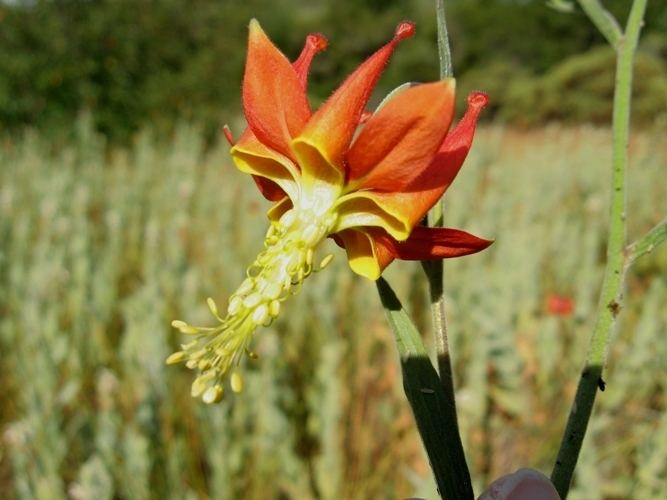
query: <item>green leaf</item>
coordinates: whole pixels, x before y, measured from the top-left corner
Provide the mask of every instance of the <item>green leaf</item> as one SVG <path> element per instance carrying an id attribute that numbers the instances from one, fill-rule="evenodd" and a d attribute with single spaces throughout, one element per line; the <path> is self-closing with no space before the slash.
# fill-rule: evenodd
<path id="1" fill-rule="evenodd" d="M 377 282 L 378 291 L 389 322 L 396 339 L 401 363 L 404 390 L 413 411 L 417 425 L 432 467 L 441 497 L 449 499 L 473 499 L 473 493 L 471 481 L 462 448 L 454 408 L 449 404 L 438 375 L 430 360 L 418 331 L 388 282 L 381 278 Z"/>

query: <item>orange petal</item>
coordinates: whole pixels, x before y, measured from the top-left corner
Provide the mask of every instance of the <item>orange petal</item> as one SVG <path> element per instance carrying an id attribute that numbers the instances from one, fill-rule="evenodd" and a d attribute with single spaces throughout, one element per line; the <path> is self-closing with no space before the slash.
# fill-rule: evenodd
<path id="1" fill-rule="evenodd" d="M 441 147 L 428 168 L 405 189 L 408 192 L 417 192 L 422 190 L 430 194 L 423 197 L 423 205 L 431 205 L 422 214 L 420 218 L 435 204 L 453 181 L 458 173 L 472 145 L 478 117 L 482 110 L 488 103 L 489 99 L 487 94 L 480 92 L 472 92 L 467 99 L 468 106 L 464 116 L 452 132 L 447 135 Z"/>
<path id="2" fill-rule="evenodd" d="M 288 158 L 269 148 L 259 141 L 252 131 L 248 128 L 230 151 L 232 158 L 238 169 L 245 173 L 253 175 L 260 191 L 268 200 L 275 201 L 280 199 L 286 194 L 292 197 L 298 196 L 299 189 L 298 182 L 300 175 L 296 165 Z"/>
<path id="3" fill-rule="evenodd" d="M 394 38 L 359 66 L 312 117 L 299 136 L 295 140 L 292 145 L 304 173 L 310 178 L 342 181 L 344 177 L 344 155 L 350 144 L 371 93 L 383 69 L 398 43 L 414 34 L 414 23 L 403 22 L 396 29 Z"/>
<path id="4" fill-rule="evenodd" d="M 453 116 L 455 84 L 453 78 L 443 81 L 413 86 L 399 93 L 370 118 L 347 154 L 349 183 L 359 189 L 374 189 L 388 191 L 399 191 L 420 175 L 430 163 L 441 145 L 450 125 Z"/>
<path id="5" fill-rule="evenodd" d="M 307 86 L 307 80 L 311 62 L 316 54 L 326 49 L 328 42 L 325 36 L 318 33 L 313 33 L 308 35 L 301 53 L 297 59 L 292 65 L 305 92 Z"/>
<path id="6" fill-rule="evenodd" d="M 417 226 L 406 241 L 399 242 L 395 240 L 385 232 L 374 230 L 371 234 L 377 245 L 385 248 L 387 252 L 395 258 L 406 260 L 430 260 L 457 257 L 476 253 L 490 246 L 494 241 L 480 238 L 464 231 L 450 228 L 437 228 Z"/>
<path id="7" fill-rule="evenodd" d="M 254 18 L 250 23 L 248 50 L 243 85 L 243 104 L 246 118 L 249 126 L 257 137 L 263 144 L 291 159 L 290 141 L 299 134 L 310 117 L 310 111 L 306 96 L 298 75 L 290 62 L 268 38 Z"/>
<path id="8" fill-rule="evenodd" d="M 480 93 L 472 93 L 468 98 L 468 108 L 465 115 L 452 132 L 448 134 L 432 161 L 422 173 L 398 192 L 364 191 L 357 193 L 350 193 L 346 197 L 362 195 L 366 198 L 371 199 L 381 210 L 402 221 L 407 228 L 412 228 L 421 221 L 426 214 L 442 196 L 456 176 L 471 146 L 479 114 L 488 101 L 486 94 Z M 396 234 L 391 235 L 398 239 L 402 239 Z"/>

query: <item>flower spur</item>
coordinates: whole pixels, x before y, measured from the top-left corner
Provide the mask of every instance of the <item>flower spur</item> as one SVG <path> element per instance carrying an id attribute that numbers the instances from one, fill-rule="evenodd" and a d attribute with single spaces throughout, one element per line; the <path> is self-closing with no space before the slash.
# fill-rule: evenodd
<path id="1" fill-rule="evenodd" d="M 470 149 L 479 113 L 487 103 L 487 95 L 477 92 L 468 97 L 468 109 L 455 128 L 448 133 L 454 112 L 455 81 L 451 79 L 422 84 L 406 84 L 390 94 L 370 118 L 365 109 L 375 84 L 397 45 L 414 34 L 414 23 L 400 22 L 392 39 L 361 64 L 317 111 L 312 113 L 306 95 L 307 77 L 311 61 L 328 43 L 320 34 L 309 34 L 302 53 L 293 64 L 272 44 L 256 20 L 250 22 L 248 49 L 242 92 L 244 110 L 248 127 L 237 142 L 225 127 L 234 162 L 241 171 L 251 174 L 264 197 L 274 203 L 268 212 L 270 224 L 264 243 L 265 248 L 247 270 L 247 277 L 231 297 L 224 316 L 210 298 L 208 304 L 219 325 L 215 327 L 196 327 L 174 320 L 173 326 L 194 338 L 167 359 L 168 364 L 182 362 L 197 372 L 191 394 L 210 404 L 223 398 L 223 379 L 229 375 L 233 392 L 242 390 L 242 380 L 236 368 L 244 355 L 255 357 L 248 346 L 257 327 L 269 325 L 279 314 L 283 303 L 311 273 L 327 266 L 333 255 L 326 256 L 319 264 L 315 264 L 315 250 L 324 239 L 331 236 L 346 252 L 351 270 L 374 281 L 394 259 L 413 260 L 439 259 L 476 253 L 492 243 L 457 229 L 424 227 L 419 223 L 452 183 Z"/>

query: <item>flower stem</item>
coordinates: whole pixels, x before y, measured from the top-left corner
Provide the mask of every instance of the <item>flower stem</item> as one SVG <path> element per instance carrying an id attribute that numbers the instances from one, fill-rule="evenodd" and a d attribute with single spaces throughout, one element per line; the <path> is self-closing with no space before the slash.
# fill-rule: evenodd
<path id="1" fill-rule="evenodd" d="M 447 499 L 468 500 L 473 498 L 472 483 L 466 463 L 459 433 L 455 423 L 456 414 L 448 393 L 444 391 L 437 373 L 433 366 L 417 329 L 387 281 L 381 278 L 377 282 L 378 292 L 396 340 L 401 362 L 404 389 L 414 414 L 418 429 L 428 456 L 441 497 Z M 447 425 L 454 415 L 454 425 Z"/>
<path id="2" fill-rule="evenodd" d="M 454 431 L 459 432 L 457 418 L 451 359 L 449 354 L 444 295 L 444 269 L 443 262 L 439 260 L 422 263 L 429 283 L 429 291 L 439 375 L 446 396 L 449 401 L 447 415 L 443 415 L 443 419 Z M 451 59 L 451 54 L 446 23 L 444 0 L 436 0 L 436 16 L 438 39 L 438 46 L 441 78 L 451 78 L 453 74 Z M 442 198 L 431 211 L 429 218 L 433 226 L 443 226 L 444 202 Z M 459 452 L 465 464 L 462 448 Z"/>
<path id="3" fill-rule="evenodd" d="M 622 303 L 625 258 L 624 251 L 626 234 L 625 221 L 626 191 L 625 173 L 627 162 L 627 150 L 629 135 L 633 63 L 647 0 L 634 0 L 631 9 L 624 34 L 616 35 L 616 23 L 608 12 L 596 1 L 579 0 L 593 22 L 615 47 L 617 55 L 616 78 L 613 111 L 613 136 L 612 191 L 609 218 L 609 235 L 607 249 L 607 263 L 598 308 L 598 317 L 590 340 L 588 353 L 568 420 L 551 478 L 562 499 L 567 496 L 598 389 L 604 390 L 603 369 L 606 362 L 609 341 Z"/>
<path id="4" fill-rule="evenodd" d="M 623 34 L 617 20 L 601 4 L 599 0 L 578 0 L 581 6 L 592 22 L 598 29 L 605 38 L 612 46 L 616 47 Z"/>
<path id="5" fill-rule="evenodd" d="M 633 265 L 636 260 L 643 256 L 651 252 L 661 244 L 667 240 L 667 218 L 665 218 L 655 226 L 641 238 L 627 247 L 626 250 L 626 257 L 625 268 L 626 270 Z"/>
<path id="6" fill-rule="evenodd" d="M 446 22 L 444 0 L 436 0 L 436 16 L 438 43 L 438 47 L 440 70 L 440 78 L 443 79 L 453 77 L 453 73 L 451 53 Z"/>
<path id="7" fill-rule="evenodd" d="M 461 482 L 470 481 L 469 473 L 461 440 L 457 417 L 451 358 L 449 352 L 445 309 L 444 286 L 444 269 L 443 262 L 439 260 L 422 263 L 428 280 L 431 309 L 439 378 L 443 390 L 442 394 L 445 404 L 440 407 L 438 417 L 444 429 L 453 436 L 449 444 L 449 453 L 455 468 L 451 469 L 454 479 Z M 446 21 L 444 0 L 435 0 L 440 75 L 441 79 L 453 77 L 453 72 L 448 34 Z M 432 226 L 442 226 L 444 218 L 444 202 L 441 198 L 429 215 Z M 466 499 L 473 497 L 472 488 L 460 492 L 456 498 Z"/>

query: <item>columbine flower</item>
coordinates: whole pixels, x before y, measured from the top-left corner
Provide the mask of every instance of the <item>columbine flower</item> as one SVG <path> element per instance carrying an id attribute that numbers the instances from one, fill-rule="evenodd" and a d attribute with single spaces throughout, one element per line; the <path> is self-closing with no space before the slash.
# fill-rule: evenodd
<path id="1" fill-rule="evenodd" d="M 369 118 L 365 108 L 378 78 L 398 43 L 414 34 L 414 23 L 399 23 L 392 40 L 363 62 L 316 112 L 312 113 L 306 95 L 307 74 L 314 55 L 327 47 L 326 39 L 317 33 L 308 36 L 302 53 L 293 64 L 272 44 L 255 19 L 250 24 L 249 42 L 242 94 L 248 128 L 235 144 L 229 129 L 225 129 L 234 162 L 241 171 L 251 174 L 263 195 L 274 204 L 268 213 L 270 223 L 263 250 L 247 271 L 247 278 L 230 298 L 226 313 L 221 314 L 211 298 L 208 305 L 219 323 L 216 327 L 194 327 L 181 321 L 172 322 L 182 333 L 192 335 L 194 339 L 168 358 L 167 363 L 182 362 L 199 373 L 192 386 L 192 395 L 210 403 L 222 399 L 224 379 L 229 373 L 232 391 L 239 392 L 243 385 L 236 368 L 244 355 L 254 356 L 248 346 L 257 327 L 267 325 L 278 316 L 283 303 L 312 272 L 320 270 L 331 261 L 330 254 L 316 265 L 315 250 L 326 237 L 331 237 L 346 250 L 351 270 L 374 281 L 394 259 L 421 260 L 462 256 L 482 250 L 492 243 L 456 229 L 423 227 L 419 223 L 453 181 L 471 145 L 478 115 L 487 102 L 486 94 L 474 93 L 468 97 L 468 111 L 451 133 L 447 133 L 453 117 L 455 84 L 453 79 L 417 85 L 405 85 L 393 92 Z"/>

